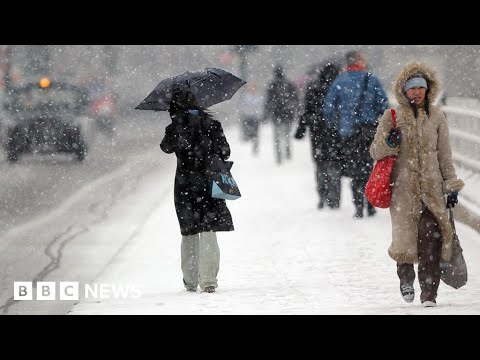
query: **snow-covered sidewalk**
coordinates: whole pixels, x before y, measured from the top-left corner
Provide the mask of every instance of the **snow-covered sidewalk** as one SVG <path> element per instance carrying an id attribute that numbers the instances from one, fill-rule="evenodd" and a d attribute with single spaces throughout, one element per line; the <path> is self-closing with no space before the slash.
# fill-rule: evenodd
<path id="1" fill-rule="evenodd" d="M 173 203 L 173 183 L 176 157 L 170 156 L 166 166 L 148 177 L 132 196 L 140 201 L 126 201 L 113 211 L 116 223 L 128 222 L 130 212 L 134 212 L 136 206 L 158 203 L 135 234 L 117 253 L 94 283 L 133 284 L 142 290 L 139 298 L 113 299 L 83 299 L 72 309 L 71 314 L 480 314 L 480 235 L 472 229 L 458 222 L 457 228 L 469 269 L 469 283 L 463 288 L 456 290 L 440 284 L 437 308 L 423 308 L 419 300 L 419 286 L 415 281 L 416 299 L 411 305 L 401 299 L 395 263 L 386 255 L 392 233 L 388 210 L 379 210 L 375 217 L 354 221 L 352 198 L 348 179 L 344 178 L 341 206 L 340 210 L 318 209 L 309 139 L 293 140 L 293 159 L 279 166 L 274 162 L 271 126 L 261 127 L 260 154 L 252 157 L 251 144 L 240 142 L 237 127 L 224 128 L 232 149 L 233 174 L 239 184 L 243 198 L 228 202 L 236 231 L 218 234 L 221 257 L 218 292 L 212 294 L 187 292 L 183 287 L 180 265 L 180 233 Z M 168 156 L 159 150 L 158 156 Z"/>

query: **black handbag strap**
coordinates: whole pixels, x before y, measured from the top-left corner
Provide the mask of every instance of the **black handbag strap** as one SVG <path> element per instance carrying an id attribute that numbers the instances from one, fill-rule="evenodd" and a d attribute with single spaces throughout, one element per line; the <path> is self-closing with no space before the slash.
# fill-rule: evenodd
<path id="1" fill-rule="evenodd" d="M 449 208 L 449 220 L 452 226 L 454 233 L 455 234 L 456 234 L 456 230 L 454 221 L 454 217 L 452 208 Z"/>
<path id="2" fill-rule="evenodd" d="M 360 110 L 363 105 L 364 100 L 365 98 L 365 94 L 367 90 L 370 74 L 368 71 L 366 75 L 365 75 L 362 89 L 359 100 L 356 107 L 355 108 L 355 113 L 358 118 L 360 114 Z"/>

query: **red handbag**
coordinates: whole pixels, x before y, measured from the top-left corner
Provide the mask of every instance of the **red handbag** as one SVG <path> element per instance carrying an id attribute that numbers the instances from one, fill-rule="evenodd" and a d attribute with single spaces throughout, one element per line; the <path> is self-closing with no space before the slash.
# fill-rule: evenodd
<path id="1" fill-rule="evenodd" d="M 392 193 L 390 178 L 394 166 L 395 160 L 395 156 L 389 156 L 376 162 L 366 185 L 365 194 L 368 200 L 374 207 L 381 208 L 388 208 L 390 205 Z M 393 128 L 396 128 L 396 113 L 394 109 L 391 109 L 392 117 L 392 124 Z"/>

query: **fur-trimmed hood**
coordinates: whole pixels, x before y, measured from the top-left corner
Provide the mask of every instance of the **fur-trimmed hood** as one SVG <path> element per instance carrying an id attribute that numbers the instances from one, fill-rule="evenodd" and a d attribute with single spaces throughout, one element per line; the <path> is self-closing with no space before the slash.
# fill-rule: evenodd
<path id="1" fill-rule="evenodd" d="M 430 65 L 424 63 L 414 62 L 410 62 L 403 68 L 395 80 L 393 86 L 393 90 L 395 97 L 399 104 L 405 105 L 409 106 L 409 101 L 405 94 L 403 91 L 404 82 L 405 83 L 409 77 L 417 73 L 423 74 L 427 81 L 429 89 L 427 93 L 428 98 L 430 103 L 433 104 L 436 98 L 440 92 L 440 83 L 438 78 L 437 73 Z"/>

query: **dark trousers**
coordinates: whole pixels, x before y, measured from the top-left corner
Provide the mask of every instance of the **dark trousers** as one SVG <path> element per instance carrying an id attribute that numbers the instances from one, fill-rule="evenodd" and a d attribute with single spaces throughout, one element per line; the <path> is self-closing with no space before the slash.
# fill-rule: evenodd
<path id="1" fill-rule="evenodd" d="M 260 121 L 258 117 L 254 116 L 244 115 L 242 122 L 242 137 L 244 141 L 253 141 L 253 152 L 254 154 L 258 153 L 259 137 L 259 125 Z"/>
<path id="2" fill-rule="evenodd" d="M 290 134 L 292 125 L 289 123 L 274 123 L 274 150 L 277 163 L 280 164 L 284 158 L 289 159 L 291 158 L 291 153 Z"/>
<path id="3" fill-rule="evenodd" d="M 341 184 L 341 166 L 339 162 L 324 160 L 316 160 L 316 175 L 317 189 L 321 203 L 326 202 L 327 205 L 332 208 L 337 208 L 340 206 Z"/>
<path id="4" fill-rule="evenodd" d="M 354 204 L 356 208 L 363 208 L 366 201 L 369 207 L 373 207 L 368 201 L 365 197 L 365 188 L 369 178 L 371 172 L 373 168 L 372 162 L 362 159 L 358 159 L 356 163 L 351 165 L 352 166 L 351 175 L 352 182 L 351 183 L 353 199 Z"/>
<path id="5" fill-rule="evenodd" d="M 418 256 L 418 277 L 421 290 L 421 294 L 420 299 L 422 303 L 425 301 L 435 301 L 437 296 L 437 291 L 439 286 L 441 274 L 440 268 L 441 246 L 441 240 L 440 231 L 436 220 L 430 211 L 427 208 L 422 214 L 418 226 L 418 240 L 417 244 Z M 415 276 L 414 268 L 413 264 L 401 264 L 397 263 L 397 274 L 402 284 L 409 283 L 413 283 Z"/>
<path id="6" fill-rule="evenodd" d="M 352 179 L 351 184 L 353 200 L 356 209 L 363 209 L 366 202 L 371 211 L 374 207 L 369 203 L 364 194 L 366 185 L 373 167 L 373 160 L 369 153 L 369 145 L 359 141 L 358 137 L 353 137 L 353 138 L 342 140 L 342 174 L 351 178 Z"/>

